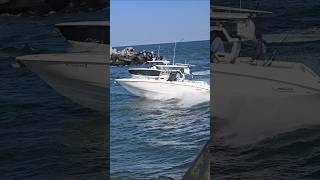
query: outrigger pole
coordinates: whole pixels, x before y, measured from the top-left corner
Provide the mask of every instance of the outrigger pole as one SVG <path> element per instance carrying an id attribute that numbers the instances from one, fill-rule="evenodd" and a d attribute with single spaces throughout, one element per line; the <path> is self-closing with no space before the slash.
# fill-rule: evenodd
<path id="1" fill-rule="evenodd" d="M 173 59 L 173 66 L 175 63 L 174 64 L 175 61 L 175 57 L 176 45 L 177 42 L 175 42 L 174 50 Z"/>
<path id="2" fill-rule="evenodd" d="M 158 47 L 158 51 L 157 54 L 159 60 L 160 58 L 160 53 L 159 55 L 160 49 L 160 44 Z"/>
<path id="3" fill-rule="evenodd" d="M 175 63 L 174 64 L 175 61 L 175 56 L 176 46 L 177 42 L 175 42 L 174 50 L 173 59 L 173 66 Z M 183 37 L 179 42 L 181 42 L 185 39 Z"/>

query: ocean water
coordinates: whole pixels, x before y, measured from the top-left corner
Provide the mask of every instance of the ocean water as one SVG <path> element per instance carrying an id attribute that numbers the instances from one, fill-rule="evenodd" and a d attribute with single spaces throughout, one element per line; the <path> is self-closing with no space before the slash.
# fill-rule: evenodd
<path id="1" fill-rule="evenodd" d="M 105 136 L 106 132 L 105 118 L 96 112 L 82 107 L 57 93 L 35 74 L 25 68 L 15 68 L 11 66 L 16 56 L 28 54 L 63 52 L 68 46 L 65 40 L 55 29 L 53 25 L 59 22 L 86 20 L 100 20 L 106 18 L 104 12 L 95 12 L 93 13 L 64 14 L 56 14 L 40 17 L 25 17 L 5 15 L 1 15 L 0 20 L 0 130 L 0 179 L 105 179 L 107 172 L 107 161 Z"/>
<path id="2" fill-rule="evenodd" d="M 297 118 L 303 116 L 308 118 L 308 114 L 300 114 L 288 121 L 283 120 L 277 121 L 272 120 L 261 123 L 260 118 L 253 121 L 249 120 L 242 122 L 225 121 L 218 118 L 212 122 L 212 139 L 211 154 L 212 158 L 211 163 L 211 179 L 286 179 L 290 180 L 297 179 L 320 179 L 320 148 L 319 144 L 320 136 L 320 120 L 304 118 Z M 276 1 L 278 0 L 265 1 L 257 1 L 243 0 L 243 8 L 256 8 L 258 2 L 259 2 L 258 10 L 262 10 L 273 11 L 272 15 L 264 15 L 257 19 L 257 30 L 264 34 L 275 34 L 300 33 L 311 32 L 318 33 L 320 29 L 320 16 L 319 12 L 320 5 L 320 1 L 304 0 L 305 1 L 294 0 Z M 276 59 L 286 61 L 301 62 L 305 64 L 319 75 L 320 71 L 320 50 L 319 41 L 312 42 L 279 44 L 268 44 L 269 51 L 280 49 Z M 226 6 L 239 7 L 239 1 L 232 0 L 216 1 L 217 4 Z M 262 107 L 253 107 L 251 113 L 261 112 Z M 314 96 L 311 100 L 319 104 L 319 96 Z M 251 53 L 249 46 L 245 46 L 243 52 Z M 267 113 L 269 109 L 264 109 Z"/>
<path id="3" fill-rule="evenodd" d="M 111 179 L 181 179 L 205 144 L 208 140 L 210 135 L 210 96 L 187 96 L 180 101 L 167 99 L 151 100 L 132 95 L 114 81 L 117 78 L 129 77 L 128 68 L 133 66 L 126 66 L 124 67 L 111 67 L 111 72 L 110 107 L 111 113 L 110 128 L 111 134 L 110 138 L 111 144 Z M 199 41 L 197 42 L 185 42 L 177 43 L 176 58 L 176 62 L 193 64 L 192 71 L 199 72 L 203 75 L 194 78 L 209 82 L 210 76 L 207 72 L 210 70 L 209 63 L 209 41 Z M 169 59 L 172 59 L 174 43 L 160 44 L 160 54 Z M 152 51 L 156 52 L 159 45 L 134 46 L 137 51 L 144 50 Z"/>

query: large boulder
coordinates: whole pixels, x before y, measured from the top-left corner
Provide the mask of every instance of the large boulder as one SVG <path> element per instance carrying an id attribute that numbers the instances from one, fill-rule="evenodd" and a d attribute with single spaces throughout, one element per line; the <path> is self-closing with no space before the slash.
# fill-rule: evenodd
<path id="1" fill-rule="evenodd" d="M 108 2 L 104 0 L 0 0 L 0 14 L 5 13 L 15 14 L 24 13 L 29 13 L 31 12 L 35 14 L 43 14 L 47 13 L 51 11 L 55 11 L 59 12 L 60 11 L 65 12 L 88 11 L 107 8 L 110 6 L 109 2 Z"/>

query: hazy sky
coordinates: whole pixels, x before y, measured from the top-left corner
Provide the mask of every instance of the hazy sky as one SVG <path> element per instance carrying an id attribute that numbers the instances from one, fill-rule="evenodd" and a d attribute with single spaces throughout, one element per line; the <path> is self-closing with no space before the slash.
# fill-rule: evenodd
<path id="1" fill-rule="evenodd" d="M 210 24 L 209 25 L 210 4 L 209 0 L 111 0 L 110 16 L 111 40 L 111 45 L 114 46 L 139 45 L 144 44 L 153 44 L 179 41 L 182 39 L 185 41 L 208 40 L 209 36 Z"/>

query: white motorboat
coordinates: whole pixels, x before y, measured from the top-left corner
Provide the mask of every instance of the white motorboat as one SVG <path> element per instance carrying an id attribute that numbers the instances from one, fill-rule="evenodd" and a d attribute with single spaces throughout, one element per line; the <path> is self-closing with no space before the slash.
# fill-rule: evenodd
<path id="1" fill-rule="evenodd" d="M 59 93 L 84 106 L 96 110 L 103 112 L 107 111 L 108 93 L 109 86 L 108 81 L 109 74 L 108 70 L 109 46 L 109 22 L 103 21 L 96 21 L 92 22 L 83 22 L 65 23 L 57 24 L 56 26 L 72 45 L 68 53 L 43 54 L 29 55 L 17 57 L 16 60 L 37 74 L 54 89 L 58 91 Z"/>
<path id="2" fill-rule="evenodd" d="M 191 65 L 187 64 L 174 64 L 176 43 L 175 44 L 173 60 L 173 64 L 170 64 L 170 61 L 164 60 L 159 60 L 159 49 L 158 52 L 158 59 L 154 59 L 147 62 L 153 66 L 146 68 L 132 68 L 128 70 L 131 75 L 131 78 L 116 79 L 115 81 L 117 82 L 128 91 L 137 96 L 143 97 L 151 99 L 181 99 L 189 95 L 195 95 L 196 93 L 200 93 L 209 94 L 210 90 L 210 87 L 208 83 L 201 81 L 196 81 L 192 80 L 192 74 L 190 70 Z"/>
<path id="3" fill-rule="evenodd" d="M 195 95 L 196 93 L 200 93 L 209 94 L 210 88 L 209 84 L 205 82 L 201 81 L 196 81 L 192 80 L 192 75 L 190 71 L 190 65 L 186 64 L 164 64 L 162 65 L 156 65 L 149 68 L 133 68 L 128 70 L 132 74 L 131 78 L 116 79 L 116 83 L 117 82 L 127 90 L 133 94 L 137 96 L 153 99 L 164 98 L 171 99 L 180 99 L 186 96 L 191 95 Z"/>
<path id="4" fill-rule="evenodd" d="M 243 120 L 251 118 L 262 118 L 261 115 L 266 115 L 267 119 L 281 119 L 292 118 L 292 114 L 298 113 L 301 118 L 306 117 L 302 112 L 308 114 L 308 118 L 317 118 L 319 117 L 314 109 L 307 104 L 315 104 L 310 102 L 310 97 L 314 97 L 315 102 L 319 102 L 320 84 L 320 77 L 304 64 L 285 61 L 276 61 L 272 58 L 253 61 L 250 57 L 239 57 L 241 49 L 241 42 L 246 41 L 255 41 L 255 25 L 253 21 L 257 14 L 270 12 L 243 9 L 212 6 L 211 9 L 211 21 L 214 22 L 210 30 L 215 30 L 224 41 L 233 44 L 233 46 L 230 53 L 216 53 L 216 61 L 212 63 L 212 82 L 213 86 L 212 91 L 213 112 L 213 116 L 224 119 Z M 228 32 L 224 23 L 235 24 L 237 28 L 237 35 L 232 37 Z M 262 113 L 252 113 L 252 109 L 255 111 Z M 254 108 L 258 105 L 261 109 Z M 235 63 L 230 63 L 233 59 Z M 311 113 L 316 116 L 311 117 Z"/>

